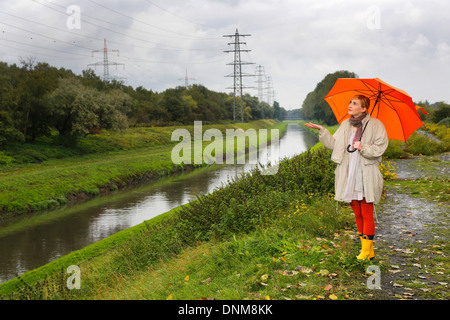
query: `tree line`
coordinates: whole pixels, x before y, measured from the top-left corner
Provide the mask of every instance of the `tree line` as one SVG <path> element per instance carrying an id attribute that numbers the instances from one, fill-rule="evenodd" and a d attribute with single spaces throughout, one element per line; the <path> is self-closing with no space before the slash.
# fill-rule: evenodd
<path id="1" fill-rule="evenodd" d="M 13 142 L 35 141 L 39 137 L 51 136 L 56 138 L 59 144 L 73 145 L 84 135 L 99 133 L 102 129 L 119 130 L 132 126 L 161 126 L 187 124 L 192 124 L 195 119 L 210 123 L 229 122 L 233 120 L 233 94 L 211 91 L 199 83 L 186 88 L 181 86 L 171 88 L 159 93 L 141 86 L 134 88 L 116 80 L 104 81 L 94 73 L 92 69 L 84 70 L 81 75 L 76 75 L 70 70 L 51 66 L 47 63 L 35 63 L 33 58 L 21 59 L 19 65 L 0 62 L 0 146 Z M 244 107 L 244 121 L 263 119 L 276 119 L 283 120 L 287 111 L 276 102 L 271 106 L 246 93 L 242 98 Z"/>
<path id="2" fill-rule="evenodd" d="M 329 125 L 333 125 L 337 124 L 337 120 L 328 103 L 324 99 L 325 97 L 332 88 L 338 78 L 358 78 L 358 75 L 352 72 L 343 70 L 328 74 L 316 85 L 315 89 L 308 94 L 302 104 L 301 109 L 295 111 L 300 119 L 317 121 Z M 450 105 L 444 102 L 438 102 L 431 104 L 427 101 L 423 102 L 414 103 L 422 108 L 429 114 L 426 114 L 420 111 L 419 114 L 423 121 L 430 121 L 436 123 L 446 124 L 448 127 L 450 124 Z M 288 116 L 295 117 L 295 115 L 288 113 Z"/>

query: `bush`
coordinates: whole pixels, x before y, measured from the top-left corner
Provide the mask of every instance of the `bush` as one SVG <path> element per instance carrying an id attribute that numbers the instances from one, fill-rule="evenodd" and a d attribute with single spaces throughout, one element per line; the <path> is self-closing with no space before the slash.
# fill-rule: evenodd
<path id="1" fill-rule="evenodd" d="M 439 121 L 438 125 L 445 126 L 448 128 L 450 127 L 450 117 L 447 117 L 445 118 L 440 121 Z"/>
<path id="2" fill-rule="evenodd" d="M 438 142 L 432 140 L 427 137 L 415 133 L 406 141 L 406 150 L 410 153 L 416 155 L 425 155 L 430 156 L 439 153 L 443 151 L 443 146 Z"/>
<path id="3" fill-rule="evenodd" d="M 404 144 L 403 142 L 396 140 L 389 140 L 389 144 L 388 147 L 383 155 L 384 158 L 391 159 L 398 159 L 403 158 L 405 157 Z"/>
<path id="4" fill-rule="evenodd" d="M 380 165 L 379 167 L 385 181 L 396 180 L 397 178 L 396 169 L 394 165 L 389 161 L 383 161 Z"/>
<path id="5" fill-rule="evenodd" d="M 443 125 L 431 123 L 426 123 L 424 127 L 424 129 L 431 133 L 439 138 L 442 144 L 442 148 L 443 152 L 449 151 L 450 149 L 450 129 L 447 125 Z"/>
<path id="6" fill-rule="evenodd" d="M 0 151 L 0 165 L 5 165 L 7 166 L 14 162 L 14 158 L 9 156 L 5 154 L 3 153 L 5 152 Z"/>

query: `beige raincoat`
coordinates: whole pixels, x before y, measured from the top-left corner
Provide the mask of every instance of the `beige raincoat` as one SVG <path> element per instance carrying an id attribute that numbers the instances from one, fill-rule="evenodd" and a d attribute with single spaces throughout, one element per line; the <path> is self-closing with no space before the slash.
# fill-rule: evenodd
<path id="1" fill-rule="evenodd" d="M 378 166 L 381 162 L 383 153 L 385 152 L 389 142 L 385 128 L 381 121 L 368 115 L 362 122 L 362 129 L 366 126 L 367 121 L 369 121 L 363 135 L 361 142 L 363 147 L 360 152 L 361 158 L 360 162 L 362 171 L 364 194 L 366 202 L 377 204 L 380 202 L 383 189 L 383 177 Z M 349 161 L 349 155 L 347 148 L 351 132 L 351 126 L 348 118 L 343 122 L 333 136 L 325 127 L 319 131 L 319 138 L 325 147 L 332 150 L 331 160 L 338 164 L 335 173 L 335 200 L 339 201 L 343 201 L 347 180 Z"/>

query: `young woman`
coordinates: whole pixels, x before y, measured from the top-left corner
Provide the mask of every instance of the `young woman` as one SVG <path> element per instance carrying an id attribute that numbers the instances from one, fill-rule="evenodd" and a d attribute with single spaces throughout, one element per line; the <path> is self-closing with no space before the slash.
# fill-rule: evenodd
<path id="1" fill-rule="evenodd" d="M 383 177 L 379 168 L 383 154 L 388 146 L 388 140 L 386 131 L 382 122 L 366 113 L 370 105 L 370 99 L 363 95 L 357 95 L 352 98 L 348 107 L 348 113 L 351 117 L 343 121 L 333 136 L 327 129 L 319 125 L 310 123 L 306 124 L 307 127 L 319 130 L 319 139 L 325 147 L 332 150 L 331 160 L 338 164 L 335 173 L 335 200 L 350 203 L 355 215 L 356 224 L 361 240 L 361 251 L 357 258 L 362 260 L 371 259 L 375 256 L 373 249 L 373 240 L 375 233 L 375 226 L 373 214 L 374 204 L 379 204 L 383 188 Z"/>

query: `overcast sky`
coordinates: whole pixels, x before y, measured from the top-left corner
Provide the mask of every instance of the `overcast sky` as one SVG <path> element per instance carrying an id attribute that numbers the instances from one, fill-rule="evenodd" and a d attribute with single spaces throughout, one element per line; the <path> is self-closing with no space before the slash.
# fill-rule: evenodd
<path id="1" fill-rule="evenodd" d="M 214 91 L 229 92 L 234 80 L 225 76 L 233 73 L 233 53 L 223 52 L 235 48 L 227 44 L 234 40 L 223 36 L 236 33 L 252 35 L 241 39 L 241 49 L 252 51 L 242 53 L 241 60 L 253 64 L 243 65 L 243 73 L 255 74 L 257 66 L 263 66 L 266 77 L 271 77 L 276 100 L 286 109 L 299 108 L 306 96 L 327 74 L 340 70 L 355 72 L 360 78 L 378 77 L 410 94 L 415 102 L 427 100 L 431 102 L 442 101 L 450 102 L 450 2 L 441 0 L 417 1 L 395 0 L 378 1 L 344 0 L 198 0 L 0 0 L 0 61 L 19 64 L 19 57 L 36 57 L 36 61 L 70 69 L 79 74 L 91 64 L 102 63 L 104 39 L 107 40 L 109 62 L 125 65 L 110 66 L 110 75 L 124 79 L 125 83 L 134 87 L 141 86 L 158 92 L 184 84 L 187 69 L 189 84 L 199 83 Z M 257 77 L 244 77 L 244 85 L 257 88 Z M 103 76 L 103 66 L 91 66 L 99 76 Z M 244 89 L 245 93 L 257 96 L 257 89 Z"/>

